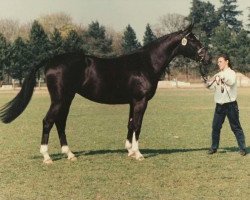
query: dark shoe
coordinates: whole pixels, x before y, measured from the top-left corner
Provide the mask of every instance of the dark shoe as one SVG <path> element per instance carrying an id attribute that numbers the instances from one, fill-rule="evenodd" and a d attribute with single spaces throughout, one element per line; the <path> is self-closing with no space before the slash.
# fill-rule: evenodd
<path id="1" fill-rule="evenodd" d="M 242 157 L 243 156 L 247 155 L 247 151 L 244 149 L 243 149 L 239 151 L 239 153 Z"/>
<path id="2" fill-rule="evenodd" d="M 212 148 L 208 150 L 207 154 L 211 154 L 209 155 L 216 153 L 217 151 L 217 149 L 212 149 Z"/>

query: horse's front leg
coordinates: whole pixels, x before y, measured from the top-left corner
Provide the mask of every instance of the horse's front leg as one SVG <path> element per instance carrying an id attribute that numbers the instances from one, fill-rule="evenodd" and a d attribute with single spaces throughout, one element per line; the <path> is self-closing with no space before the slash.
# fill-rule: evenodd
<path id="1" fill-rule="evenodd" d="M 128 131 L 127 138 L 125 143 L 125 147 L 128 151 L 128 156 L 133 156 L 134 154 L 134 152 L 132 150 L 132 144 L 133 128 L 133 112 L 134 108 L 133 104 L 130 104 L 130 109 L 128 123 Z"/>
<path id="2" fill-rule="evenodd" d="M 144 158 L 142 154 L 140 153 L 139 148 L 139 136 L 140 134 L 143 117 L 144 114 L 147 106 L 147 100 L 144 98 L 138 101 L 134 100 L 133 104 L 131 104 L 132 108 L 131 108 L 133 111 L 132 118 L 129 119 L 128 136 L 127 135 L 126 147 L 129 153 L 128 156 L 134 157 L 138 160 L 143 160 Z"/>

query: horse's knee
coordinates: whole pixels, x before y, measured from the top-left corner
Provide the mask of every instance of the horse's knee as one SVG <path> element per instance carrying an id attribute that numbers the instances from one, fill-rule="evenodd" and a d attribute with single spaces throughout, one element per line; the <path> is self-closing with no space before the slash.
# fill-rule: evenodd
<path id="1" fill-rule="evenodd" d="M 42 122 L 43 124 L 43 129 L 45 132 L 50 130 L 51 129 L 53 125 L 53 121 L 48 119 L 49 118 L 44 118 Z"/>
<path id="2" fill-rule="evenodd" d="M 128 130 L 134 130 L 134 127 L 132 119 L 131 121 L 129 121 L 127 128 L 128 126 Z"/>
<path id="3" fill-rule="evenodd" d="M 133 132 L 140 132 L 141 128 L 141 124 L 137 123 L 133 122 L 135 121 L 130 120 L 128 124 L 128 130 L 133 130 Z"/>

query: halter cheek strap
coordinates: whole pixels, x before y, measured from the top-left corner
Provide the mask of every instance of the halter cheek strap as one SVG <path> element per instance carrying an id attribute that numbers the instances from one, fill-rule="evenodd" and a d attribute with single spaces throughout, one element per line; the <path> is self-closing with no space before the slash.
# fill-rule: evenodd
<path id="1" fill-rule="evenodd" d="M 204 47 L 201 47 L 197 52 L 198 54 L 201 53 L 202 49 L 204 49 Z"/>
<path id="2" fill-rule="evenodd" d="M 201 51 L 206 47 L 201 47 L 197 52 L 198 56 L 199 56 L 201 57 L 200 62 L 204 59 L 204 56 L 201 56 L 200 55 Z"/>

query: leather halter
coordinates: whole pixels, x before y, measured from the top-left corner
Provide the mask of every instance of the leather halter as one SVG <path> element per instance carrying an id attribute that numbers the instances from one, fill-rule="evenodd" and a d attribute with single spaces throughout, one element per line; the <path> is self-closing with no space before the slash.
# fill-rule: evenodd
<path id="1" fill-rule="evenodd" d="M 201 47 L 201 48 L 197 50 L 197 54 L 200 59 L 199 62 L 203 61 L 204 57 L 205 56 L 201 56 L 200 54 L 205 47 Z M 191 32 L 187 34 L 182 38 L 181 42 L 182 41 L 183 42 L 184 39 L 186 43 L 184 44 L 182 43 L 182 46 L 185 46 L 187 43 L 187 39 L 188 41 L 187 36 L 188 36 L 192 33 Z M 197 38 L 195 35 L 194 36 Z"/>
<path id="2" fill-rule="evenodd" d="M 200 63 L 204 60 L 205 56 L 206 55 L 201 55 L 202 50 L 206 47 L 201 47 L 201 48 L 197 50 L 198 59 Z M 191 33 L 192 32 L 188 33 L 182 38 L 181 43 L 182 46 L 186 46 L 188 40 L 187 37 L 187 35 L 188 37 Z M 207 78 L 205 72 L 201 69 L 201 65 L 200 64 L 199 69 L 200 73 L 204 82 L 206 83 L 207 82 Z M 193 35 L 197 38 L 198 40 L 197 36 Z"/>

